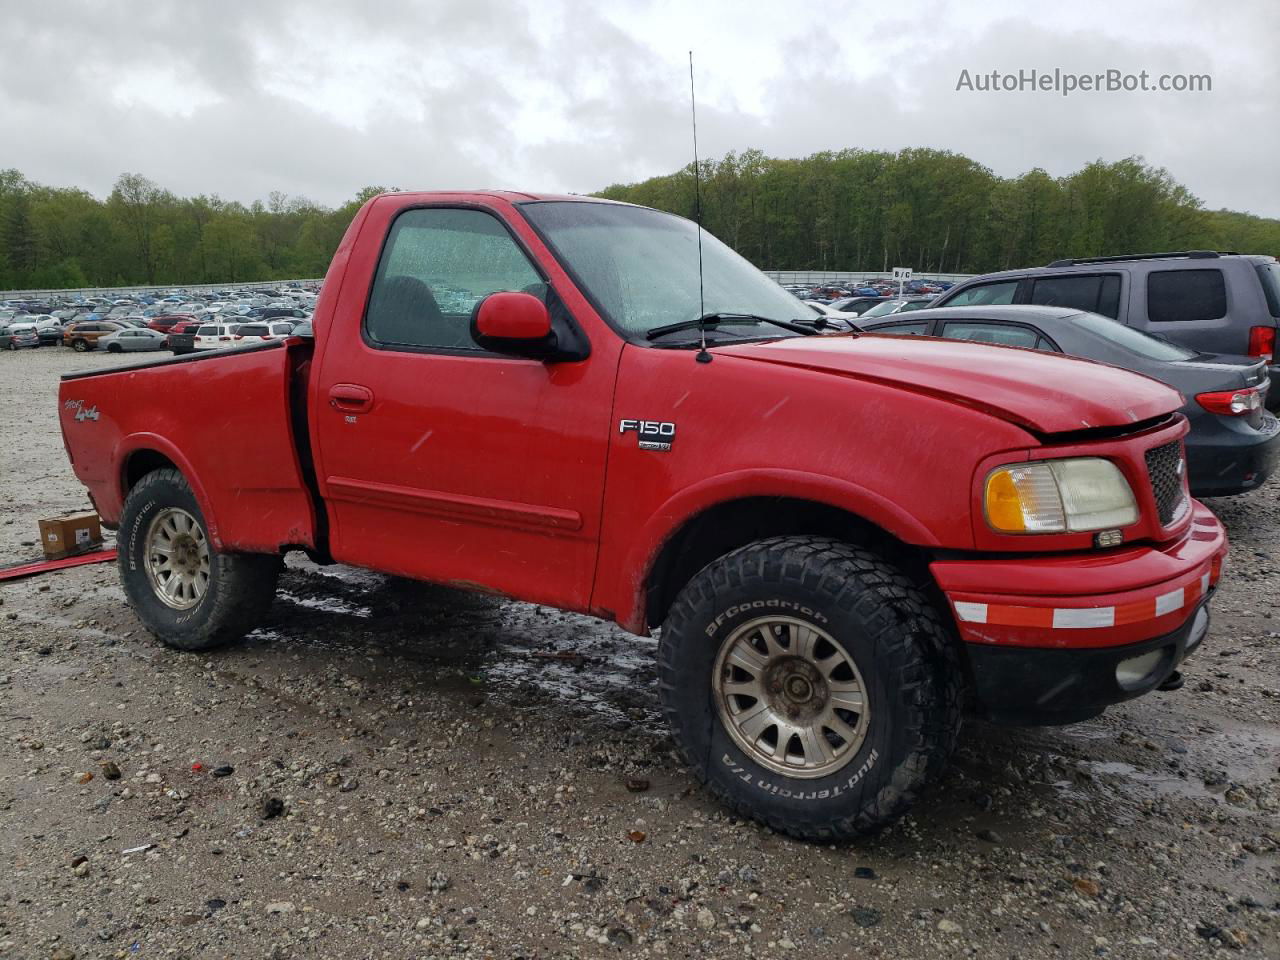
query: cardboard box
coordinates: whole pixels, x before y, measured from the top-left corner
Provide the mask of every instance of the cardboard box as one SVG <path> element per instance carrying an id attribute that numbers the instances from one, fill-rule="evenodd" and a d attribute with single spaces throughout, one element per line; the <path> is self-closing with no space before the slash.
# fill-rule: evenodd
<path id="1" fill-rule="evenodd" d="M 102 541 L 99 515 L 93 512 L 86 512 L 39 520 L 40 537 L 45 557 L 52 560 L 86 552 L 100 545 Z"/>

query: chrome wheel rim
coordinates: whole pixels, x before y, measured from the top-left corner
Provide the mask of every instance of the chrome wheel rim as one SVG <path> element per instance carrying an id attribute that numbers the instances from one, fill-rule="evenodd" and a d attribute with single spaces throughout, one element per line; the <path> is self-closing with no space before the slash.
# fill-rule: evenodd
<path id="1" fill-rule="evenodd" d="M 208 589 L 211 567 L 211 556 L 205 532 L 193 515 L 183 509 L 170 507 L 161 511 L 150 524 L 145 542 L 146 554 L 145 565 L 153 591 L 164 604 L 175 610 L 188 610 L 199 604 Z"/>
<path id="2" fill-rule="evenodd" d="M 720 719 L 735 743 L 760 765 L 790 777 L 815 778 L 832 774 L 852 760 L 865 740 L 870 716 L 865 684 L 853 658 L 833 636 L 810 623 L 792 617 L 768 617 L 747 622 L 732 632 L 721 646 L 712 674 L 713 693 Z"/>

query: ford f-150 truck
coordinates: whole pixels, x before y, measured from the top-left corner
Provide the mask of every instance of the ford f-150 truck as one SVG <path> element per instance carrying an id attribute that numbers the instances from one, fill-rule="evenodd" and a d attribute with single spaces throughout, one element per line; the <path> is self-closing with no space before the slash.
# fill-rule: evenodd
<path id="1" fill-rule="evenodd" d="M 1222 525 L 1188 494 L 1179 395 L 1163 384 L 1108 366 L 1021 349 L 915 337 L 818 334 L 806 307 L 692 222 L 651 209 L 584 198 L 491 192 L 382 194 L 359 210 L 334 256 L 314 315 L 314 336 L 65 376 L 60 393 L 62 433 L 75 470 L 107 525 L 118 527 L 119 569 L 127 599 L 149 630 L 169 645 L 197 651 L 241 637 L 267 610 L 285 552 L 528 600 L 613 621 L 636 634 L 658 629 L 660 700 L 691 769 L 732 808 L 800 837 L 841 838 L 873 830 L 903 812 L 944 763 L 966 710 L 998 721 L 1035 724 L 1078 722 L 1114 703 L 1178 682 L 1177 666 L 1207 635 L 1209 606 L 1227 549 Z M 219 411 L 218 417 L 188 418 L 190 405 Z"/>

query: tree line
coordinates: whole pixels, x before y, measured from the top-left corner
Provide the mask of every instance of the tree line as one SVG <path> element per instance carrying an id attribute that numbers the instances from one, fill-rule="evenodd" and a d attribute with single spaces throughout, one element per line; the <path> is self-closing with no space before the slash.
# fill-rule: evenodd
<path id="1" fill-rule="evenodd" d="M 1229 211 L 1210 211 L 1167 172 L 1136 158 L 1093 163 L 1066 177 L 1054 178 L 1039 168 L 1010 180 L 957 153 L 913 148 L 894 153 L 851 149 L 794 159 L 769 158 L 756 149 L 699 163 L 702 217 L 705 226 L 763 269 L 881 270 L 910 265 L 920 273 L 975 273 L 1047 262 L 1056 258 L 1204 248 L 1280 254 L 1280 221 Z M 50 187 L 33 182 L 16 170 L 0 170 L 0 289 L 236 282 L 322 276 L 349 222 L 364 200 L 386 188 L 369 186 L 336 210 L 279 191 L 249 205 L 212 196 L 179 197 L 138 173 L 122 174 L 104 201 L 81 189 Z M 638 203 L 692 217 L 696 213 L 693 165 L 640 183 L 612 185 L 596 195 Z"/>
<path id="2" fill-rule="evenodd" d="M 1138 156 L 1114 162 L 1095 161 L 1069 176 L 1054 178 L 1038 167 L 1016 178 L 1002 178 L 967 157 L 947 151 L 915 148 L 894 153 L 854 149 L 817 153 L 801 159 L 776 159 L 754 149 L 699 163 L 703 225 L 763 269 L 886 271 L 895 266 L 912 266 L 920 273 L 977 273 L 1047 263 L 1054 259 L 1191 249 L 1234 250 L 1275 255 L 1280 252 L 1280 221 L 1227 211 L 1209 211 L 1165 170 L 1151 166 Z M 612 185 L 598 195 L 695 216 L 693 164 L 678 172 L 637 183 Z"/>
<path id="3" fill-rule="evenodd" d="M 89 286 L 152 285 L 237 282 L 322 276 L 348 224 L 363 202 L 386 188 L 370 185 L 341 207 L 331 210 L 301 197 L 272 192 L 266 200 L 247 205 L 213 196 L 179 197 L 139 174 L 121 174 L 105 201 L 79 189 L 42 186 L 13 169 L 0 171 L 0 289 L 51 289 Z"/>

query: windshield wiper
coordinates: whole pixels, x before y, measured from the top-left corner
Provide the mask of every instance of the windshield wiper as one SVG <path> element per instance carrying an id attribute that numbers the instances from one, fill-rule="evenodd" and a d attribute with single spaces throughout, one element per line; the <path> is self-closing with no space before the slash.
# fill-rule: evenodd
<path id="1" fill-rule="evenodd" d="M 795 322 L 777 320 L 772 318 L 747 313 L 725 312 L 711 312 L 697 318 L 652 328 L 646 334 L 646 339 L 653 340 L 670 333 L 703 328 L 713 329 L 724 323 L 738 323 L 749 322 L 769 324 L 804 335 L 818 335 L 818 331 Z"/>
<path id="2" fill-rule="evenodd" d="M 812 319 L 804 319 L 798 318 L 791 322 L 812 327 L 819 331 L 834 330 L 845 332 L 858 333 L 864 332 L 850 319 L 837 319 L 823 315 L 816 316 Z"/>

